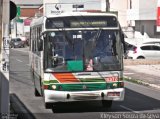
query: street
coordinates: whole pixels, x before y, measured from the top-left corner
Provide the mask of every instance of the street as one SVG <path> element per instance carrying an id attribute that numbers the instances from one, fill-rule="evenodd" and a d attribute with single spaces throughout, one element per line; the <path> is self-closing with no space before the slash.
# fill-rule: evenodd
<path id="1" fill-rule="evenodd" d="M 150 113 L 160 113 L 160 90 L 158 90 L 140 85 L 134 84 L 129 82 L 125 82 L 125 90 L 126 88 L 125 100 L 122 102 L 113 102 L 113 105 L 111 110 L 107 110 L 103 108 L 100 102 L 93 102 L 73 103 L 61 105 L 58 109 L 54 110 L 50 109 L 45 109 L 43 102 L 43 98 L 41 97 L 35 97 L 34 94 L 34 86 L 33 82 L 31 78 L 29 67 L 29 57 L 28 48 L 17 48 L 15 49 L 11 49 L 10 52 L 10 84 L 9 82 L 10 88 L 10 95 L 11 105 L 14 111 L 19 114 L 26 113 L 27 116 L 24 118 L 47 119 L 80 119 L 98 119 L 107 118 L 106 115 L 109 112 L 124 113 L 128 112 L 132 112 L 133 114 Z M 20 107 L 21 109 L 17 108 Z"/>

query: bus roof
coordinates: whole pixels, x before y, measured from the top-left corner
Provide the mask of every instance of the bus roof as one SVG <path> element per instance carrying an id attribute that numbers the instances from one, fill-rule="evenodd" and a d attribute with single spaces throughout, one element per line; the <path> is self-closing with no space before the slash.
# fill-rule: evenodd
<path id="1" fill-rule="evenodd" d="M 53 17 L 57 17 L 70 16 L 91 16 L 89 15 L 98 16 L 113 16 L 117 17 L 117 15 L 116 14 L 107 12 L 108 13 L 104 12 L 66 12 L 68 13 L 63 13 L 55 15 L 47 16 L 47 18 Z"/>
<path id="2" fill-rule="evenodd" d="M 47 16 L 41 16 L 43 17 L 33 19 L 30 26 L 31 26 L 31 27 L 35 25 L 39 25 L 44 23 L 44 19 L 51 18 L 63 17 L 74 16 L 113 16 L 117 18 L 117 15 L 113 13 L 99 12 L 94 13 L 92 12 L 69 12 L 71 13 L 67 12 L 69 13 L 63 13 L 56 15 L 49 16 L 45 17 Z"/>

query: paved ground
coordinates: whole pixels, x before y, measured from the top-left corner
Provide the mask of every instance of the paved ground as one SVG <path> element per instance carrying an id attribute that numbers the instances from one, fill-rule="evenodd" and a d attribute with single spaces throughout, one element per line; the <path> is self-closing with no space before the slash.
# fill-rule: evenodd
<path id="1" fill-rule="evenodd" d="M 125 81 L 125 100 L 122 102 L 114 101 L 113 105 L 111 110 L 106 110 L 103 106 L 102 108 L 101 102 L 94 102 L 90 101 L 85 103 L 72 103 L 65 104 L 58 109 L 56 111 L 56 108 L 50 109 L 45 109 L 44 107 L 43 98 L 41 97 L 35 97 L 34 94 L 34 86 L 29 69 L 28 60 L 28 49 L 22 48 L 17 48 L 15 49 L 11 49 L 10 52 L 10 101 L 11 101 L 10 105 L 18 119 L 107 119 L 106 115 L 111 114 L 110 118 L 114 113 L 113 118 L 115 117 L 120 118 L 115 115 L 123 114 L 121 118 L 129 119 L 127 118 L 136 118 L 135 115 L 140 115 L 145 113 L 147 114 L 145 119 L 151 117 L 153 112 L 154 113 L 160 113 L 160 91 L 158 90 L 154 90 L 145 86 L 139 85 Z M 125 69 L 125 71 L 126 75 L 137 74 L 132 71 L 128 68 L 127 72 Z M 125 114 L 129 114 L 128 116 Z M 157 118 L 152 117 L 155 119 Z"/>
<path id="2" fill-rule="evenodd" d="M 160 89 L 160 64 L 153 65 L 149 64 L 147 65 L 125 65 L 124 68 L 125 69 L 124 72 L 125 77 L 133 81 L 134 79 L 134 82 L 142 83 L 142 84 L 150 86 L 156 88 Z"/>

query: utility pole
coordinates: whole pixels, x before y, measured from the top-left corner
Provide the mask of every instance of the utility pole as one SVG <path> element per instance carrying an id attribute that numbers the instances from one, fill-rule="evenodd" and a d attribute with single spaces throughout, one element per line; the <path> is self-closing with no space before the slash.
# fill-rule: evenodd
<path id="1" fill-rule="evenodd" d="M 2 38 L 2 8 L 3 0 L 1 0 L 0 3 L 0 52 L 1 54 L 1 50 Z M 0 57 L 1 59 L 1 55 Z"/>
<path id="2" fill-rule="evenodd" d="M 0 9 L 1 9 L 0 13 L 2 17 L 0 17 L 2 26 L 1 27 L 0 29 L 2 30 L 1 33 L 2 36 L 0 38 L 0 46 L 1 44 L 0 49 L 0 113 L 3 114 L 9 114 L 9 71 L 8 67 L 9 63 L 9 6 L 10 4 L 9 0 L 1 0 L 1 4 Z"/>
<path id="3" fill-rule="evenodd" d="M 109 12 L 110 10 L 110 4 L 109 0 L 106 0 L 106 12 Z"/>
<path id="4" fill-rule="evenodd" d="M 157 29 L 156 27 L 157 32 L 160 32 L 160 0 L 158 0 L 157 5 L 157 16 L 156 23 Z"/>

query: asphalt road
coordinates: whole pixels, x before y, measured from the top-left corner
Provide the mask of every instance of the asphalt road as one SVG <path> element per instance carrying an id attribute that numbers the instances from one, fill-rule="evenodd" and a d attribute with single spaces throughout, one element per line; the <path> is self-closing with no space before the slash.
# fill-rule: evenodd
<path id="1" fill-rule="evenodd" d="M 150 117 L 149 116 L 154 116 L 158 119 L 160 118 L 160 91 L 155 89 L 153 89 L 139 85 L 127 82 L 125 82 L 125 86 L 126 90 L 125 100 L 122 102 L 114 102 L 111 110 L 106 110 L 106 109 L 102 107 L 100 102 L 94 102 L 74 103 L 70 103 L 62 105 L 59 109 L 54 110 L 50 109 L 45 109 L 43 104 L 43 100 L 42 97 L 35 97 L 34 94 L 34 87 L 33 82 L 30 75 L 29 68 L 29 62 L 28 49 L 26 48 L 17 48 L 15 49 L 11 49 L 10 52 L 10 94 L 11 106 L 12 108 L 19 118 L 27 119 L 83 119 L 106 119 L 110 117 L 108 116 L 115 116 L 115 115 L 112 114 L 117 114 L 118 118 L 120 117 L 123 118 L 127 118 L 127 119 L 132 116 L 146 116 L 145 119 Z M 153 115 L 154 114 L 152 113 L 159 113 L 159 115 Z M 130 115 L 126 112 L 132 112 L 131 115 Z M 145 113 L 146 115 L 142 115 L 140 114 Z M 150 114 L 153 114 L 151 115 L 147 115 Z"/>

